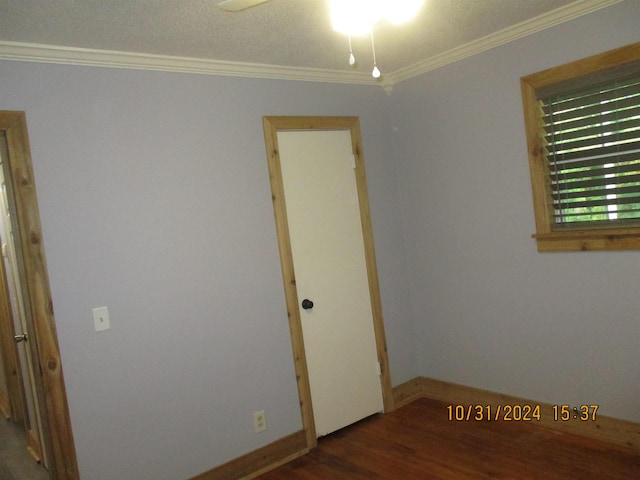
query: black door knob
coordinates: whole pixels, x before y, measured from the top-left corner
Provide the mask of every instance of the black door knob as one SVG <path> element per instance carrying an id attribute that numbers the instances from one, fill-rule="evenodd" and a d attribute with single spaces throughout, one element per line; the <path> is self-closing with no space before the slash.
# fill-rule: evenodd
<path id="1" fill-rule="evenodd" d="M 311 300 L 308 299 L 304 299 L 301 305 L 303 309 L 308 310 L 313 308 L 314 304 Z"/>

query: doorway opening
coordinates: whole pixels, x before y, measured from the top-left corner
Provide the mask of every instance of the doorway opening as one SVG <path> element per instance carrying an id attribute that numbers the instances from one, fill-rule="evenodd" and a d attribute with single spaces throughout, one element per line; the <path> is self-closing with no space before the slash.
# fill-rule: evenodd
<path id="1" fill-rule="evenodd" d="M 0 332 L 3 364 L 13 342 L 20 341 L 20 348 L 24 349 L 22 362 L 18 359 L 16 365 L 32 366 L 30 378 L 24 380 L 26 394 L 15 394 L 24 396 L 21 409 L 17 400 L 13 402 L 15 411 L 11 410 L 11 415 L 24 416 L 28 430 L 39 443 L 39 453 L 46 462 L 51 480 L 78 480 L 78 470 L 62 370 L 46 264 L 25 116 L 24 112 L 0 111 L 0 132 L 3 148 L 2 164 L 6 190 L 6 202 L 11 225 L 11 232 L 5 232 L 13 237 L 15 272 L 15 277 L 19 286 L 18 303 L 15 307 L 17 314 L 15 335 L 8 337 L 12 330 L 7 325 Z M 3 247 L 9 256 L 11 246 Z M 9 244 L 3 237 L 2 242 Z"/>

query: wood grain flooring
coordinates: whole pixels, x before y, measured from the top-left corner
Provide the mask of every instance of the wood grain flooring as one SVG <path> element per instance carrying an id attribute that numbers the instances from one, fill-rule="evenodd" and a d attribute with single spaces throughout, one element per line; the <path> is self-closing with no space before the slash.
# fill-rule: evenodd
<path id="1" fill-rule="evenodd" d="M 476 480 L 490 479 L 547 480 L 623 480 L 640 479 L 640 455 L 638 451 L 538 426 L 530 422 L 452 422 L 448 420 L 447 403 L 421 398 L 387 415 L 376 415 L 321 439 L 318 446 L 306 455 L 259 477 L 260 480 L 311 480 L 324 479 L 347 480 L 367 479 Z"/>

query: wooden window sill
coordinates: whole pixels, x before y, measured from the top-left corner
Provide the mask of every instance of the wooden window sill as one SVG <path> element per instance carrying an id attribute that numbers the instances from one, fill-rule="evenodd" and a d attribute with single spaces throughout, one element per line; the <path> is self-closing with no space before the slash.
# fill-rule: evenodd
<path id="1" fill-rule="evenodd" d="M 587 251 L 610 250 L 640 250 L 640 227 L 635 228 L 611 229 L 577 230 L 568 230 L 537 234 L 531 236 L 536 239 L 539 252 L 567 251 Z"/>

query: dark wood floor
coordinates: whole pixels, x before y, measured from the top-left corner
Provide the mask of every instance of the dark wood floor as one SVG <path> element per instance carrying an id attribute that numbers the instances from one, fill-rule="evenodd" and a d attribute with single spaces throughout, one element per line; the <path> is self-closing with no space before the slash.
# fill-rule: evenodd
<path id="1" fill-rule="evenodd" d="M 528 422 L 449 422 L 446 408 L 448 404 L 428 399 L 419 399 L 387 415 L 377 415 L 319 440 L 319 446 L 308 454 L 260 477 L 260 480 L 368 479 L 475 480 L 491 479 L 544 480 L 627 480 L 640 479 L 640 454 L 636 451 L 537 426 Z"/>

